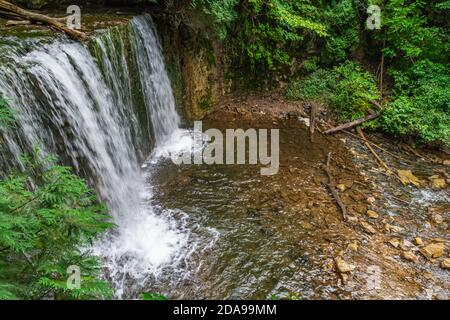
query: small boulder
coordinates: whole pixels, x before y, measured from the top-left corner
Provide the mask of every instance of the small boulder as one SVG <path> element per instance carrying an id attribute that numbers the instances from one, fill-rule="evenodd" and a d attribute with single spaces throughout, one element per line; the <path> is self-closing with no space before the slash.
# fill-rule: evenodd
<path id="1" fill-rule="evenodd" d="M 355 241 L 351 242 L 350 245 L 349 243 L 347 247 L 349 250 L 356 251 L 354 252 L 358 251 L 358 246 L 357 241 Z"/>
<path id="2" fill-rule="evenodd" d="M 423 245 L 423 241 L 420 237 L 416 237 L 414 240 L 415 244 L 419 246 L 422 246 Z"/>
<path id="3" fill-rule="evenodd" d="M 376 232 L 375 228 L 370 224 L 364 221 L 361 221 L 361 225 L 366 232 L 371 234 L 375 234 Z"/>
<path id="4" fill-rule="evenodd" d="M 376 203 L 374 202 L 376 201 L 375 197 L 371 196 L 372 197 L 369 197 L 365 200 L 370 204 Z"/>
<path id="5" fill-rule="evenodd" d="M 401 249 L 407 251 L 411 249 L 413 246 L 413 244 L 409 241 L 407 239 L 403 239 L 400 244 Z M 415 246 L 414 249 L 416 249 Z"/>
<path id="6" fill-rule="evenodd" d="M 433 179 L 432 182 L 432 188 L 437 189 L 442 189 L 446 187 L 446 183 L 445 179 L 439 178 L 437 179 Z"/>
<path id="7" fill-rule="evenodd" d="M 342 192 L 344 192 L 346 190 L 346 186 L 343 184 L 338 184 L 337 183 L 336 188 Z"/>
<path id="8" fill-rule="evenodd" d="M 441 267 L 444 269 L 450 269 L 450 258 L 448 258 L 444 259 L 441 263 Z"/>
<path id="9" fill-rule="evenodd" d="M 376 212 L 372 210 L 368 210 L 367 212 L 367 216 L 373 219 L 375 219 L 379 218 L 379 214 Z"/>
<path id="10" fill-rule="evenodd" d="M 418 258 L 413 252 L 409 251 L 403 251 L 402 254 L 402 258 L 404 258 L 406 260 L 413 262 L 417 262 L 418 260 Z"/>
<path id="11" fill-rule="evenodd" d="M 389 240 L 388 243 L 392 245 L 394 248 L 398 248 L 400 244 L 400 240 L 396 238 L 393 238 Z"/>
<path id="12" fill-rule="evenodd" d="M 432 259 L 441 257 L 443 255 L 445 248 L 445 247 L 444 243 L 433 243 L 424 247 L 419 250 L 426 258 L 430 260 Z"/>
<path id="13" fill-rule="evenodd" d="M 404 228 L 397 226 L 389 224 L 385 224 L 385 227 L 384 227 L 387 232 L 399 233 L 405 230 L 404 229 Z"/>
<path id="14" fill-rule="evenodd" d="M 416 176 L 412 174 L 411 170 L 397 170 L 397 173 L 401 181 L 404 185 L 411 184 L 415 185 L 417 187 L 421 186 L 420 185 L 420 181 Z"/>
<path id="15" fill-rule="evenodd" d="M 337 257 L 335 260 L 338 271 L 342 273 L 345 273 L 353 271 L 356 267 L 353 265 L 349 264 L 344 260 L 340 257 Z"/>

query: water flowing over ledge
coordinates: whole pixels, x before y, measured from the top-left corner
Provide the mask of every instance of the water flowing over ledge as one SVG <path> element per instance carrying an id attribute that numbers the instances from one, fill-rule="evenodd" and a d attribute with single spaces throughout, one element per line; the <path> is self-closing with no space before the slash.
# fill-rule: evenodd
<path id="1" fill-rule="evenodd" d="M 158 148 L 165 149 L 172 133 L 179 132 L 180 119 L 175 109 L 175 103 L 158 38 L 150 16 L 134 17 L 127 26 L 110 29 L 92 40 L 88 47 L 65 39 L 56 40 L 50 43 L 34 43 L 31 50 L 22 48 L 11 50 L 2 58 L 9 62 L 0 71 L 0 93 L 9 99 L 12 105 L 18 112 L 18 128 L 4 136 L 9 154 L 1 160 L 7 164 L 6 159 L 13 159 L 13 165 L 20 165 L 20 154 L 39 144 L 46 153 L 57 153 L 64 162 L 73 166 L 77 172 L 86 177 L 107 203 L 117 228 L 97 241 L 93 251 L 103 258 L 107 276 L 113 283 L 117 297 L 130 296 L 134 286 L 138 286 L 146 280 L 164 276 L 166 269 L 173 275 L 195 246 L 195 242 L 186 227 L 187 216 L 183 213 L 162 209 L 152 202 L 152 189 L 148 182 L 151 169 L 143 172 L 140 165 L 153 146 L 154 154 L 158 154 Z"/>

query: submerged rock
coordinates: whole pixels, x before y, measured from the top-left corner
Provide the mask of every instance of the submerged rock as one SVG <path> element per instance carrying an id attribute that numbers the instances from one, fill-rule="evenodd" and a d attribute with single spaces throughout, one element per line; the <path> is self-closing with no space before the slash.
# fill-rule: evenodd
<path id="1" fill-rule="evenodd" d="M 450 269 L 450 258 L 448 258 L 444 259 L 441 263 L 441 267 L 445 269 Z"/>
<path id="2" fill-rule="evenodd" d="M 392 245 L 394 248 L 398 248 L 400 244 L 400 240 L 396 238 L 393 238 L 389 240 L 388 243 Z"/>
<path id="3" fill-rule="evenodd" d="M 418 258 L 413 252 L 409 251 L 403 251 L 402 254 L 402 258 L 404 258 L 406 260 L 413 262 L 417 262 L 418 260 Z"/>
<path id="4" fill-rule="evenodd" d="M 373 219 L 375 219 L 379 218 L 379 214 L 376 212 L 372 210 L 368 210 L 367 212 L 367 216 Z"/>
<path id="5" fill-rule="evenodd" d="M 420 237 L 416 237 L 414 240 L 415 244 L 419 246 L 422 246 L 424 244 L 423 241 Z"/>
<path id="6" fill-rule="evenodd" d="M 431 180 L 432 184 L 432 188 L 437 189 L 441 189 L 446 187 L 446 183 L 445 179 L 440 178 L 436 178 Z"/>
<path id="7" fill-rule="evenodd" d="M 412 174 L 411 170 L 397 170 L 398 175 L 402 183 L 406 185 L 408 184 L 412 184 L 418 187 L 420 186 L 420 180 L 413 174 Z"/>
<path id="8" fill-rule="evenodd" d="M 375 228 L 370 224 L 364 221 L 363 222 L 362 220 L 361 225 L 366 232 L 371 234 L 375 234 L 376 232 Z"/>
<path id="9" fill-rule="evenodd" d="M 349 264 L 344 260 L 340 257 L 337 257 L 335 260 L 338 271 L 342 273 L 345 273 L 353 271 L 356 267 L 353 265 Z"/>

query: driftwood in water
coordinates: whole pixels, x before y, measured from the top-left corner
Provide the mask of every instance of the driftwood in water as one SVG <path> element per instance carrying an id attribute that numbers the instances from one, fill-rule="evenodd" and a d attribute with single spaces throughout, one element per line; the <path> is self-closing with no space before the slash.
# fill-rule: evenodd
<path id="1" fill-rule="evenodd" d="M 337 132 L 342 130 L 351 128 L 367 121 L 372 120 L 378 117 L 379 117 L 379 113 L 375 113 L 365 117 L 346 123 L 330 129 L 325 131 L 324 133 L 327 134 L 329 134 Z"/>
<path id="2" fill-rule="evenodd" d="M 389 168 L 386 164 L 371 146 L 371 145 L 367 139 L 366 138 L 361 128 L 357 127 L 356 130 L 361 139 L 366 146 L 376 159 L 381 166 L 385 168 L 388 171 L 386 172 L 393 174 L 403 185 L 403 182 L 399 175 Z"/>
<path id="3" fill-rule="evenodd" d="M 392 172 L 392 171 L 379 156 L 371 146 L 367 139 L 366 138 L 361 128 L 357 127 L 356 130 L 361 139 L 366 146 L 376 159 L 388 172 Z"/>
<path id="4" fill-rule="evenodd" d="M 80 31 L 75 30 L 68 28 L 65 24 L 60 22 L 59 19 L 55 19 L 45 15 L 29 11 L 21 8 L 4 0 L 0 0 L 0 14 L 8 17 L 9 18 L 13 17 L 18 18 L 29 21 L 32 23 L 41 23 L 49 26 L 61 32 L 65 33 L 72 38 L 78 40 L 86 40 L 87 38 L 86 34 Z"/>
<path id="5" fill-rule="evenodd" d="M 342 213 L 342 214 L 344 221 L 347 221 L 347 212 L 346 208 L 341 199 L 336 191 L 336 186 L 334 182 L 333 178 L 331 174 L 330 168 L 331 152 L 329 152 L 327 156 L 327 160 L 325 168 L 325 171 L 327 174 L 329 182 L 328 183 L 328 187 L 330 191 L 338 205 Z"/>

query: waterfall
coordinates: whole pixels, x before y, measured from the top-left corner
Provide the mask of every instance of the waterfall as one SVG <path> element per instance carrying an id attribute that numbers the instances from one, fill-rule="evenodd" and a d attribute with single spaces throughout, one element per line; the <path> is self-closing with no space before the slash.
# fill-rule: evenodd
<path id="1" fill-rule="evenodd" d="M 87 46 L 64 39 L 29 45 L 25 48 L 12 49 L 0 57 L 2 64 L 0 71 L 0 93 L 9 99 L 11 106 L 17 110 L 18 128 L 5 134 L 4 140 L 10 153 L 15 157 L 16 165 L 20 165 L 20 153 L 36 145 L 41 145 L 45 153 L 57 153 L 63 162 L 71 164 L 77 172 L 86 177 L 106 202 L 117 228 L 97 241 L 93 251 L 103 258 L 107 276 L 113 283 L 117 297 L 124 297 L 132 285 L 161 275 L 166 268 L 175 267 L 188 251 L 189 234 L 184 227 L 178 213 L 162 210 L 152 203 L 152 191 L 141 168 L 145 141 L 157 148 L 164 147 L 173 132 L 177 132 L 180 120 L 175 108 L 175 104 L 161 49 L 155 29 L 149 16 L 134 17 L 126 29 L 126 37 L 114 33 L 118 30 L 109 31 L 95 38 L 90 51 Z M 132 72 L 137 72 L 139 81 L 133 82 Z M 138 110 L 144 110 L 144 116 L 140 115 Z M 139 92 L 139 98 L 133 92 Z"/>

